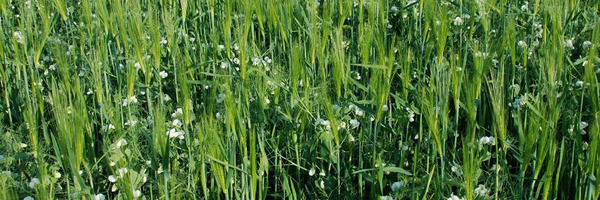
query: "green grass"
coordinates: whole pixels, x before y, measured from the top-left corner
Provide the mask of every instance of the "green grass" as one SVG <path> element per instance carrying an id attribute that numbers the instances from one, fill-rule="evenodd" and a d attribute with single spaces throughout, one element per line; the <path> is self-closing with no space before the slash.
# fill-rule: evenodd
<path id="1" fill-rule="evenodd" d="M 592 0 L 419 0 L 319 0 L 301 1 L 263 0 L 259 1 L 231 0 L 110 0 L 106 1 L 38 0 L 0 0 L 0 199 L 384 199 L 600 199 L 600 85 L 598 81 L 600 70 L 600 3 Z"/>

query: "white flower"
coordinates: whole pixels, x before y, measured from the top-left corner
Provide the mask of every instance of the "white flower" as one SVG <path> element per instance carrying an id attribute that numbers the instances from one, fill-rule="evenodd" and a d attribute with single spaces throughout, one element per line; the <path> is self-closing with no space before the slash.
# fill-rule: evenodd
<path id="1" fill-rule="evenodd" d="M 94 200 L 105 200 L 105 195 L 103 194 L 97 194 L 96 196 L 95 194 Z"/>
<path id="2" fill-rule="evenodd" d="M 259 57 L 255 57 L 251 59 L 253 67 L 254 66 L 258 66 L 263 63 L 262 62 L 262 61 Z"/>
<path id="3" fill-rule="evenodd" d="M 380 196 L 380 198 L 378 199 L 383 200 L 394 200 L 394 198 L 390 196 L 385 195 L 387 196 Z"/>
<path id="4" fill-rule="evenodd" d="M 14 36 L 18 43 L 22 44 L 26 43 L 25 42 L 24 38 L 20 31 L 15 31 L 14 33 L 13 31 L 13 36 Z"/>
<path id="5" fill-rule="evenodd" d="M 137 121 L 133 119 L 129 119 L 124 125 L 129 126 L 135 126 L 137 123 Z"/>
<path id="6" fill-rule="evenodd" d="M 171 138 L 177 137 L 177 132 L 175 128 L 171 129 L 165 133 L 170 137 L 168 138 Z"/>
<path id="7" fill-rule="evenodd" d="M 364 114 L 364 113 L 361 109 L 357 108 L 356 107 L 355 114 L 358 116 L 363 116 Z"/>
<path id="8" fill-rule="evenodd" d="M 222 103 L 226 96 L 226 95 L 221 93 L 218 95 L 217 102 L 218 103 Z"/>
<path id="9" fill-rule="evenodd" d="M 265 56 L 263 60 L 268 64 L 269 64 L 273 61 L 267 56 Z"/>
<path id="10" fill-rule="evenodd" d="M 564 44 L 565 48 L 570 49 L 568 50 L 572 50 L 574 49 L 573 42 L 570 38 L 569 40 L 564 41 Z"/>
<path id="11" fill-rule="evenodd" d="M 161 78 L 165 79 L 164 78 L 168 77 L 168 73 L 164 71 L 162 71 L 158 74 L 162 77 Z"/>
<path id="12" fill-rule="evenodd" d="M 183 115 L 183 112 L 181 108 L 177 108 L 175 112 L 170 115 L 174 118 L 180 116 L 182 113 Z"/>
<path id="13" fill-rule="evenodd" d="M 60 172 L 57 171 L 53 173 L 54 178 L 58 178 L 56 179 L 61 178 L 61 176 L 62 176 Z"/>
<path id="14" fill-rule="evenodd" d="M 461 198 L 453 194 L 446 200 L 464 200 L 464 198 Z"/>
<path id="15" fill-rule="evenodd" d="M 270 104 L 270 101 L 268 97 L 264 97 L 264 103 L 266 104 Z"/>
<path id="16" fill-rule="evenodd" d="M 360 126 L 360 122 L 359 121 L 355 119 L 351 119 L 349 123 L 350 123 L 352 129 L 358 128 Z"/>
<path id="17" fill-rule="evenodd" d="M 575 86 L 578 87 L 582 87 L 584 82 L 580 80 L 578 80 L 577 82 L 576 80 Z"/>
<path id="18" fill-rule="evenodd" d="M 197 39 L 193 37 L 189 38 L 190 43 L 191 42 L 193 42 Z"/>
<path id="19" fill-rule="evenodd" d="M 127 172 L 128 174 L 128 168 L 121 168 L 117 170 L 117 173 L 122 179 Z"/>
<path id="20" fill-rule="evenodd" d="M 138 62 L 137 61 L 134 65 L 134 66 L 137 70 L 141 69 L 141 64 Z"/>
<path id="21" fill-rule="evenodd" d="M 22 148 L 26 148 L 28 145 L 24 143 L 21 143 L 20 146 Z"/>
<path id="22" fill-rule="evenodd" d="M 322 121 L 321 125 L 325 126 L 328 131 L 329 129 L 330 131 L 331 127 L 330 125 L 331 125 L 329 120 L 325 120 L 323 121 Z"/>
<path id="23" fill-rule="evenodd" d="M 321 188 L 325 188 L 324 182 L 322 179 L 320 182 L 320 186 Z"/>
<path id="24" fill-rule="evenodd" d="M 169 95 L 165 94 L 164 95 L 163 100 L 166 102 L 170 101 L 171 99 Z"/>
<path id="25" fill-rule="evenodd" d="M 346 127 L 346 123 L 345 122 L 341 122 L 338 126 L 338 130 L 341 129 L 345 129 Z"/>
<path id="26" fill-rule="evenodd" d="M 526 42 L 521 40 L 521 41 L 518 42 L 518 46 L 522 48 L 526 48 L 527 47 L 527 43 Z"/>
<path id="27" fill-rule="evenodd" d="M 118 190 L 118 188 L 116 184 L 112 184 L 114 185 L 111 187 L 111 192 L 114 192 Z"/>
<path id="28" fill-rule="evenodd" d="M 175 127 L 181 127 L 182 123 L 180 120 L 176 119 L 174 121 L 173 119 L 172 125 Z"/>
<path id="29" fill-rule="evenodd" d="M 479 184 L 479 185 L 474 191 L 474 193 L 478 196 L 486 196 L 489 191 L 486 187 L 485 189 L 485 185 L 481 184 Z"/>
<path id="30" fill-rule="evenodd" d="M 582 129 L 586 129 L 584 128 L 588 127 L 589 124 L 586 122 L 582 122 L 584 121 L 580 122 L 580 128 Z"/>
<path id="31" fill-rule="evenodd" d="M 160 42 L 161 45 L 164 45 L 168 43 L 168 41 L 164 38 L 162 38 Z"/>
<path id="32" fill-rule="evenodd" d="M 23 200 L 34 200 L 34 198 L 30 196 L 26 196 Z"/>
<path id="33" fill-rule="evenodd" d="M 462 176 L 462 169 L 461 171 L 460 166 L 456 165 L 454 165 L 451 167 L 451 171 L 453 172 L 458 176 Z"/>
<path id="34" fill-rule="evenodd" d="M 40 179 L 36 178 L 32 178 L 29 183 L 28 186 L 33 189 L 33 187 L 34 189 L 36 185 L 40 184 Z"/>
<path id="35" fill-rule="evenodd" d="M 316 170 L 315 171 L 314 167 L 310 169 L 309 172 L 309 176 L 313 176 L 315 174 Z"/>
<path id="36" fill-rule="evenodd" d="M 125 139 L 121 139 L 118 141 L 117 142 L 115 146 L 117 148 L 119 148 L 128 144 L 128 143 Z"/>
<path id="37" fill-rule="evenodd" d="M 493 136 L 487 137 L 488 136 L 484 136 L 480 138 L 479 143 L 483 145 L 487 144 L 494 145 L 495 145 L 495 138 Z"/>
<path id="38" fill-rule="evenodd" d="M 225 46 L 223 45 L 218 45 L 217 47 L 219 51 L 221 51 L 225 49 Z"/>
<path id="39" fill-rule="evenodd" d="M 406 145 L 403 145 L 402 148 L 403 151 L 406 151 L 410 148 Z"/>
<path id="40" fill-rule="evenodd" d="M 139 190 L 134 190 L 133 193 L 134 198 L 137 198 L 141 196 L 141 191 Z"/>
<path id="41" fill-rule="evenodd" d="M 221 62 L 220 67 L 221 69 L 225 69 L 229 67 L 229 64 L 226 62 Z"/>
<path id="42" fill-rule="evenodd" d="M 319 174 L 321 176 L 326 176 L 326 173 L 325 172 L 321 170 Z"/>
<path id="43" fill-rule="evenodd" d="M 458 15 L 454 20 L 453 18 L 453 23 L 454 25 L 459 26 L 463 24 L 463 22 L 462 17 L 461 19 Z"/>
<path id="44" fill-rule="evenodd" d="M 389 109 L 390 108 L 386 105 L 383 105 L 382 107 L 382 111 L 388 111 Z"/>
<path id="45" fill-rule="evenodd" d="M 109 182 L 113 183 L 117 181 L 117 178 L 115 176 L 111 175 L 108 177 Z"/>
<path id="46" fill-rule="evenodd" d="M 582 44 L 582 48 L 584 48 L 584 49 L 589 47 L 593 44 L 589 41 L 584 41 Z"/>
<path id="47" fill-rule="evenodd" d="M 400 191 L 401 188 L 405 186 L 405 183 L 402 181 L 397 181 L 399 182 L 394 182 L 391 187 L 391 189 L 393 192 Z"/>

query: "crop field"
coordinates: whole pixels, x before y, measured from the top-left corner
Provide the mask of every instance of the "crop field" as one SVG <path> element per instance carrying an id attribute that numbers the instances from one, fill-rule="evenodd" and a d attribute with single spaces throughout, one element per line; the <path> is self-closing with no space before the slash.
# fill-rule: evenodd
<path id="1" fill-rule="evenodd" d="M 600 2 L 595 0 L 159 0 L 0 0 L 0 200 L 67 199 L 105 200 L 110 199 L 250 199 L 419 199 L 468 200 L 507 199 L 600 199 L 600 30 Z"/>

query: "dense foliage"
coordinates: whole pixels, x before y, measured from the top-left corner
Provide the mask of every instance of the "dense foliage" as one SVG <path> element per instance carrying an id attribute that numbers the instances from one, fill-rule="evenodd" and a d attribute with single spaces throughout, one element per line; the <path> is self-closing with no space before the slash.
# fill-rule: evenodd
<path id="1" fill-rule="evenodd" d="M 307 0 L 0 0 L 0 199 L 380 199 L 599 199 L 600 153 L 600 57 L 600 2 L 593 0 Z"/>

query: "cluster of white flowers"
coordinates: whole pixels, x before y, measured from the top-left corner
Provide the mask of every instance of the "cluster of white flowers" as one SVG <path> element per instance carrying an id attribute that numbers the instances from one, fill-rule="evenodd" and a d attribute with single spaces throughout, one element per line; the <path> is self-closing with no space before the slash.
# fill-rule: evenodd
<path id="1" fill-rule="evenodd" d="M 474 193 L 478 196 L 485 196 L 491 191 L 484 186 L 486 185 L 480 184 L 479 184 L 477 188 L 474 191 Z"/>
<path id="2" fill-rule="evenodd" d="M 490 144 L 491 145 L 495 145 L 496 143 L 496 139 L 492 136 L 484 136 L 480 138 L 479 143 L 482 145 Z"/>
<path id="3" fill-rule="evenodd" d="M 40 179 L 36 178 L 32 178 L 28 184 L 29 187 L 33 189 L 36 188 L 34 187 L 40 184 Z"/>
<path id="4" fill-rule="evenodd" d="M 364 115 L 364 111 L 355 105 L 354 104 L 350 104 L 348 107 L 348 108 L 350 111 L 354 110 L 355 115 L 359 116 L 363 116 Z"/>
<path id="5" fill-rule="evenodd" d="M 318 116 L 317 120 L 316 120 L 314 125 L 316 126 L 321 125 L 325 126 L 326 130 L 331 130 L 331 125 L 329 120 L 325 120 L 319 117 Z"/>
<path id="6" fill-rule="evenodd" d="M 168 73 L 167 72 L 163 70 L 164 71 L 162 71 L 158 74 L 162 77 L 161 78 L 165 79 L 164 78 L 168 77 Z"/>
<path id="7" fill-rule="evenodd" d="M 181 108 L 177 108 L 175 112 L 171 114 L 171 117 L 175 118 L 182 115 L 183 114 L 183 110 Z"/>
<path id="8" fill-rule="evenodd" d="M 14 33 L 13 31 L 13 36 L 14 36 L 18 43 L 22 44 L 26 43 L 25 42 L 24 36 L 21 33 L 20 31 L 15 31 Z"/>
<path id="9" fill-rule="evenodd" d="M 122 100 L 122 106 L 128 106 L 128 105 L 137 103 L 138 101 L 135 95 L 134 95 L 130 97 Z"/>
<path id="10" fill-rule="evenodd" d="M 588 127 L 590 125 L 586 122 L 582 121 L 581 123 L 580 121 L 579 127 L 581 136 L 582 135 L 586 135 L 587 133 L 584 129 Z M 574 129 L 575 129 L 575 125 L 571 125 L 569 129 L 568 130 L 569 133 L 573 133 Z"/>
<path id="11" fill-rule="evenodd" d="M 180 139 L 181 140 L 185 139 L 185 132 L 182 130 L 177 131 L 175 128 L 173 128 L 166 132 L 166 133 L 169 137 L 170 138 L 176 138 L 176 137 Z"/>

